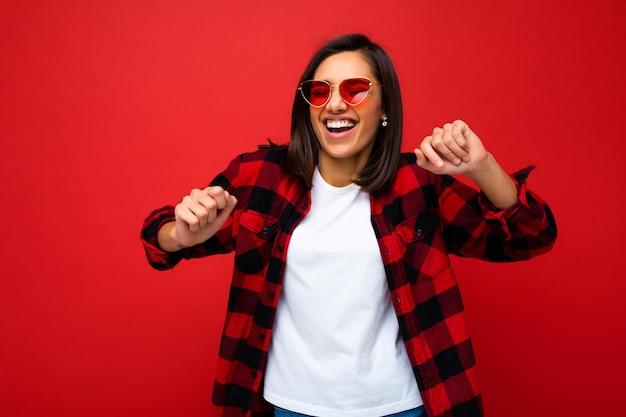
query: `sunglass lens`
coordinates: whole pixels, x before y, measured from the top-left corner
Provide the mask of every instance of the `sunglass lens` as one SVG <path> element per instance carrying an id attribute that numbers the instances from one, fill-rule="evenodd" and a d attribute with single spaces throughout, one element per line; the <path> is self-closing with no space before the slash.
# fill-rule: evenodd
<path id="1" fill-rule="evenodd" d="M 330 92 L 330 85 L 324 82 L 320 81 L 307 81 L 301 84 L 301 89 L 302 93 L 307 101 L 314 106 L 321 106 L 325 104 L 328 99 Z"/>
<path id="2" fill-rule="evenodd" d="M 339 88 L 341 96 L 350 104 L 355 105 L 361 103 L 366 97 L 370 87 L 370 81 L 366 79 L 355 78 L 357 79 L 349 79 L 345 80 L 341 83 Z"/>

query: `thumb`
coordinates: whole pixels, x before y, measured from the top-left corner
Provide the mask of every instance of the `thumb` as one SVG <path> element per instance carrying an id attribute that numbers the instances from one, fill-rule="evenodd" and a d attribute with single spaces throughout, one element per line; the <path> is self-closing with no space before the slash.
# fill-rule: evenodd
<path id="1" fill-rule="evenodd" d="M 238 201 L 234 195 L 232 195 L 226 191 L 225 190 L 224 195 L 226 202 L 226 206 L 224 206 L 223 211 L 226 215 L 228 215 L 232 212 L 236 205 Z"/>
<path id="2" fill-rule="evenodd" d="M 224 193 L 224 197 L 226 201 L 226 205 L 218 211 L 214 221 L 210 224 L 214 227 L 220 228 L 225 223 L 235 207 L 237 203 L 237 199 L 225 191 Z"/>

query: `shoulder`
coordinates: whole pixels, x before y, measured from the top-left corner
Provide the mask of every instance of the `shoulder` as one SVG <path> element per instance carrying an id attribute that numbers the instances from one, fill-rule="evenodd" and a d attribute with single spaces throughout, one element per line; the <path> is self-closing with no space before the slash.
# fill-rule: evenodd
<path id="1" fill-rule="evenodd" d="M 438 196 L 448 187 L 454 184 L 455 180 L 453 177 L 446 175 L 437 175 L 417 165 L 417 157 L 411 152 L 402 153 L 395 178 L 388 192 L 384 194 L 386 202 L 400 203 L 412 207 L 416 206 L 421 210 L 438 206 Z"/>
<path id="2" fill-rule="evenodd" d="M 438 201 L 439 179 L 432 173 L 416 165 L 416 156 L 411 153 L 402 153 L 399 162 L 397 172 L 391 187 L 381 194 L 376 195 L 374 210 L 375 214 L 379 213 L 385 218 L 384 223 L 389 222 L 391 227 L 395 227 L 408 219 L 413 219 L 421 213 L 430 212 L 438 208 Z"/>
<path id="3" fill-rule="evenodd" d="M 286 147 L 276 146 L 263 146 L 256 150 L 240 154 L 232 160 L 230 165 L 227 169 L 228 175 L 233 178 L 238 178 L 235 182 L 236 186 L 255 186 L 264 187 L 268 189 L 275 189 L 279 184 L 292 181 L 296 181 L 296 177 L 285 169 L 285 161 Z"/>
<path id="4" fill-rule="evenodd" d="M 445 174 L 438 175 L 420 167 L 417 164 L 417 158 L 415 154 L 411 152 L 403 152 L 401 156 L 394 184 L 403 183 L 411 183 L 418 186 L 422 186 L 426 184 L 440 185 L 446 187 L 451 185 L 458 181 L 453 176 Z"/>
<path id="5" fill-rule="evenodd" d="M 261 146 L 257 150 L 240 154 L 235 158 L 242 163 L 248 164 L 252 164 L 260 162 L 265 162 L 269 164 L 273 164 L 282 165 L 282 160 L 283 148 L 279 147 Z"/>
<path id="6" fill-rule="evenodd" d="M 230 162 L 226 170 L 231 176 L 244 171 L 249 173 L 265 171 L 282 172 L 284 164 L 283 163 L 282 152 L 280 149 L 272 147 L 260 147 L 259 149 L 249 152 L 242 153 L 233 158 Z"/>
<path id="7" fill-rule="evenodd" d="M 394 201 L 398 198 L 414 198 L 415 193 L 423 193 L 425 189 L 436 184 L 438 180 L 435 175 L 417 165 L 416 160 L 416 156 L 412 153 L 401 153 L 395 177 L 390 187 L 385 192 L 381 194 L 384 200 Z"/>
<path id="8" fill-rule="evenodd" d="M 409 152 L 401 153 L 401 155 L 394 183 L 394 187 L 412 185 L 418 186 L 421 184 L 432 183 L 436 181 L 435 175 L 425 170 L 417 165 L 417 159 L 414 153 Z"/>

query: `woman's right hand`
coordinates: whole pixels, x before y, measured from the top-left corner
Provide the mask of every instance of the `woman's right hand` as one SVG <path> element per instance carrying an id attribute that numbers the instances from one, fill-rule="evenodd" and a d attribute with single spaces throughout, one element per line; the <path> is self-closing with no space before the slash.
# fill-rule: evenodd
<path id="1" fill-rule="evenodd" d="M 236 205 L 237 199 L 227 191 L 217 185 L 203 189 L 193 189 L 175 208 L 175 221 L 164 225 L 158 233 L 159 244 L 164 250 L 172 252 L 187 247 L 193 246 L 204 242 L 214 235 L 221 228 Z"/>

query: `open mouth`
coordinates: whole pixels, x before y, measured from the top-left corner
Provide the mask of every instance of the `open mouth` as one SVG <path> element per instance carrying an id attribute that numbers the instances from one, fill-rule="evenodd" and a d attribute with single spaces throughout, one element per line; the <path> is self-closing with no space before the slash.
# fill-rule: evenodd
<path id="1" fill-rule="evenodd" d="M 339 133 L 348 131 L 352 129 L 356 124 L 353 120 L 344 119 L 340 120 L 326 120 L 326 127 L 329 132 L 335 133 Z"/>

